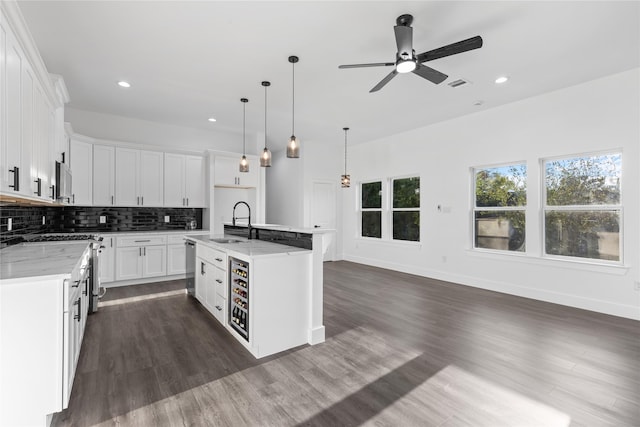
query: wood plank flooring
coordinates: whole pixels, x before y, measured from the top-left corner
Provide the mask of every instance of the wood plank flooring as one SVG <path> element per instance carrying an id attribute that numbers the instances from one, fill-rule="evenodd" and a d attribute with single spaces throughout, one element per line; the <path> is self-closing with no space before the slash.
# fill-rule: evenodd
<path id="1" fill-rule="evenodd" d="M 325 263 L 325 290 L 324 319 L 327 342 L 314 346 L 304 346 L 257 361 L 243 349 L 197 301 L 181 292 L 185 282 L 178 281 L 109 289 L 102 308 L 89 318 L 69 408 L 54 416 L 53 426 L 439 426 L 640 426 L 640 326 L 639 322 L 511 296 L 347 262 Z"/>

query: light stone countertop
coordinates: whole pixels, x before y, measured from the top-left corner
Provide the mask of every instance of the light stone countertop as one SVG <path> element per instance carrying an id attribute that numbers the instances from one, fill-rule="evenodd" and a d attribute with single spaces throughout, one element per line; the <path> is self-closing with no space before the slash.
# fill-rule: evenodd
<path id="1" fill-rule="evenodd" d="M 24 243 L 0 249 L 0 285 L 10 283 L 15 279 L 20 279 L 32 277 L 45 277 L 58 276 L 62 278 L 68 277 L 81 258 L 90 243 L 86 241 L 67 241 L 63 242 Z"/>
<path id="2" fill-rule="evenodd" d="M 225 251 L 229 256 L 259 257 L 289 255 L 297 255 L 312 254 L 311 250 L 270 242 L 255 239 L 251 240 L 233 235 L 211 234 L 201 234 L 199 235 L 188 235 L 186 239 L 208 246 L 212 248 Z M 227 239 L 240 241 L 236 243 L 220 243 L 212 241 L 211 239 Z"/>

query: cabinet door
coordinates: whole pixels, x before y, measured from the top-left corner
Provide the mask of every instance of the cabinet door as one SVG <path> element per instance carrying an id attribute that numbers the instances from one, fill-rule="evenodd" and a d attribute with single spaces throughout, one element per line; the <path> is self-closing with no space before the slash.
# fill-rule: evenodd
<path id="1" fill-rule="evenodd" d="M 146 246 L 142 247 L 142 254 L 143 252 L 142 260 L 143 266 L 142 271 L 143 277 L 151 277 L 166 276 L 167 271 L 166 264 L 166 252 L 167 248 L 165 244 L 161 246 Z"/>
<path id="2" fill-rule="evenodd" d="M 207 273 L 205 283 L 205 295 L 206 301 L 205 305 L 214 316 L 216 311 L 215 306 L 216 301 L 215 282 L 215 271 L 216 267 L 211 264 L 207 262 Z"/>
<path id="3" fill-rule="evenodd" d="M 130 247 L 120 248 L 116 248 L 116 281 L 125 280 L 137 279 L 142 277 L 142 249 L 139 247 Z"/>
<path id="4" fill-rule="evenodd" d="M 91 171 L 93 158 L 92 153 L 92 145 L 88 143 L 72 139 L 70 142 L 70 165 L 72 176 L 72 198 L 71 203 L 77 205 L 92 206 L 92 175 Z"/>
<path id="5" fill-rule="evenodd" d="M 145 206 L 163 206 L 164 157 L 164 153 L 151 151 L 140 151 L 139 164 L 139 187 L 140 205 Z"/>
<path id="6" fill-rule="evenodd" d="M 191 207 L 205 207 L 205 185 L 204 162 L 204 158 L 199 156 L 185 156 L 185 163 L 186 167 L 185 174 L 185 190 L 186 206 Z"/>
<path id="7" fill-rule="evenodd" d="M 221 324 L 226 325 L 226 311 L 227 313 L 226 299 L 220 294 L 216 293 L 215 296 L 214 309 L 214 313 L 213 311 L 214 316 Z"/>
<path id="8" fill-rule="evenodd" d="M 115 152 L 115 205 L 120 206 L 138 206 L 140 202 L 138 191 L 137 168 L 138 168 L 139 150 L 116 147 Z"/>
<path id="9" fill-rule="evenodd" d="M 99 262 L 99 267 L 100 281 L 102 284 L 112 282 L 115 280 L 115 256 L 114 237 L 104 237 L 102 244 L 105 248 L 100 249 Z"/>
<path id="10" fill-rule="evenodd" d="M 25 60 L 22 65 L 22 80 L 21 95 L 22 113 L 21 117 L 22 121 L 21 163 L 20 174 L 20 193 L 31 197 L 34 196 L 34 182 L 37 178 L 36 170 L 32 167 L 33 155 L 33 91 L 34 79 L 33 74 L 28 63 Z"/>
<path id="11" fill-rule="evenodd" d="M 6 83 L 5 90 L 0 98 L 0 102 L 4 102 L 5 112 L 3 124 L 0 128 L 3 128 L 2 132 L 6 132 L 2 154 L 2 190 L 13 192 L 18 191 L 12 187 L 16 179 L 20 185 L 29 185 L 24 177 L 28 170 L 22 170 L 21 157 L 22 135 L 22 109 L 21 104 L 22 66 L 24 58 L 20 47 L 10 31 L 3 31 L 3 36 L 5 40 Z M 15 177 L 15 173 L 10 171 L 17 171 L 17 179 Z"/>
<path id="12" fill-rule="evenodd" d="M 164 158 L 165 162 L 164 175 L 164 205 L 170 207 L 181 207 L 186 206 L 185 187 L 184 176 L 185 178 L 185 156 L 183 155 L 171 153 L 165 153 Z"/>
<path id="13" fill-rule="evenodd" d="M 186 253 L 186 249 L 184 244 L 176 244 L 172 245 L 167 245 L 167 275 L 186 274 L 186 266 L 185 261 Z"/>
<path id="14" fill-rule="evenodd" d="M 34 186 L 34 195 L 41 198 L 45 199 L 49 198 L 50 193 L 49 189 L 50 183 L 50 140 L 49 136 L 51 131 L 49 125 L 49 113 L 50 109 L 42 88 L 38 81 L 34 80 L 34 85 L 33 136 L 33 154 L 32 167 L 35 171 Z"/>
<path id="15" fill-rule="evenodd" d="M 240 155 L 236 158 L 232 157 L 216 156 L 214 162 L 215 171 L 214 172 L 215 185 L 226 187 L 240 187 L 244 188 L 255 187 L 258 185 L 258 172 L 260 167 L 256 157 L 249 157 L 249 172 L 243 173 L 239 172 L 239 167 Z"/>
<path id="16" fill-rule="evenodd" d="M 115 199 L 115 195 L 114 190 L 115 184 L 114 180 L 115 176 L 115 147 L 99 145 L 93 145 L 93 204 L 96 206 L 110 206 L 114 205 Z"/>

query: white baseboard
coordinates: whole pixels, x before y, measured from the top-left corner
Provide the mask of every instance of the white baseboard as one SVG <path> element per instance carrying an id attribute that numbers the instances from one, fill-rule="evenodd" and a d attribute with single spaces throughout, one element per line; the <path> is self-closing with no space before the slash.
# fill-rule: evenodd
<path id="1" fill-rule="evenodd" d="M 321 343 L 325 341 L 325 329 L 324 324 L 323 326 L 317 327 L 309 331 L 309 339 L 308 344 L 313 345 Z"/>
<path id="2" fill-rule="evenodd" d="M 107 288 L 135 285 L 165 281 L 185 279 L 186 275 L 184 274 L 177 274 L 179 275 L 164 276 L 144 278 L 131 280 L 118 281 L 101 284 L 102 287 Z"/>
<path id="3" fill-rule="evenodd" d="M 441 271 L 421 268 L 414 265 L 405 265 L 349 255 L 345 255 L 344 260 L 416 275 L 454 283 L 517 296 L 553 303 L 635 320 L 640 320 L 640 310 L 637 305 L 629 305 L 619 304 L 568 294 L 554 292 L 515 285 L 510 283 L 480 279 L 471 276 L 460 274 L 453 274 Z"/>

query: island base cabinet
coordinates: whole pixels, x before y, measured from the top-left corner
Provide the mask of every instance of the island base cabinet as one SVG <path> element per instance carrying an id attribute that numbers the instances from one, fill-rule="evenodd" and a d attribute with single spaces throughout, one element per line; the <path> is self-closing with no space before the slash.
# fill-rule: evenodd
<path id="1" fill-rule="evenodd" d="M 228 324 L 228 328 L 232 333 L 257 359 L 308 343 L 310 324 L 310 311 L 311 253 L 293 253 L 244 260 L 249 267 L 248 281 L 251 290 L 248 295 L 249 341 Z M 229 307 L 233 301 L 233 295 L 229 293 Z M 233 286 L 230 280 L 229 287 Z"/>

